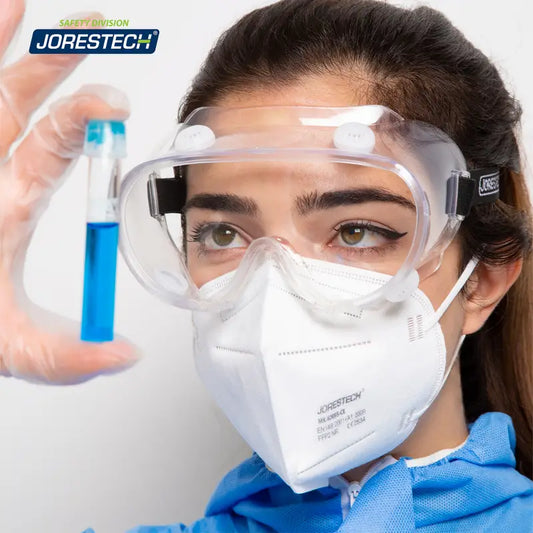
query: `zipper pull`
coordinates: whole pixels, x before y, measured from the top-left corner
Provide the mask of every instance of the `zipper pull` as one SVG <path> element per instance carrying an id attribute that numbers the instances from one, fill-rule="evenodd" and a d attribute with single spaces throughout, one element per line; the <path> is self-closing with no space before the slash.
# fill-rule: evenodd
<path id="1" fill-rule="evenodd" d="M 361 485 L 358 482 L 354 482 L 350 484 L 349 489 L 350 507 L 352 506 L 361 489 Z"/>

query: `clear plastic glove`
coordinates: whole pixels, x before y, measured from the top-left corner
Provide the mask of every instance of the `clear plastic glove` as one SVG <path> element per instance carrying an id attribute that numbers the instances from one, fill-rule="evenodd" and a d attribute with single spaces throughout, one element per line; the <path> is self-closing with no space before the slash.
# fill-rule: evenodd
<path id="1" fill-rule="evenodd" d="M 85 57 L 81 55 L 28 55 L 0 70 L 0 375 L 20 377 L 30 381 L 63 384 L 79 383 L 102 373 L 111 373 L 128 367 L 139 358 L 137 350 L 124 339 L 101 343 L 79 341 L 80 324 L 50 312 L 34 304 L 26 295 L 23 284 L 23 271 L 26 252 L 39 217 L 46 208 L 53 193 L 63 181 L 66 173 L 82 150 L 85 124 L 91 118 L 124 120 L 129 114 L 127 99 L 120 91 L 108 86 L 96 85 L 86 86 L 77 92 L 52 104 L 48 114 L 35 125 L 8 158 L 9 147 L 24 132 L 32 113 Z M 24 14 L 24 0 L 0 0 L 0 59 Z M 93 13 L 84 17 L 101 18 L 101 14 Z"/>

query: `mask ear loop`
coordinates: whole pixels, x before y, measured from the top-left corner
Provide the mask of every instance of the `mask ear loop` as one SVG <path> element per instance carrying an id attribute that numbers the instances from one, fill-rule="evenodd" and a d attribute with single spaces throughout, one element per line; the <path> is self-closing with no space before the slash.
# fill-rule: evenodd
<path id="1" fill-rule="evenodd" d="M 479 258 L 472 258 L 467 265 L 455 285 L 436 311 L 435 316 L 434 325 L 440 319 L 451 303 L 467 282 L 479 262 Z M 439 392 L 446 381 L 457 358 L 466 335 L 463 334 L 458 341 L 456 348 L 441 382 L 439 389 Z"/>
<path id="2" fill-rule="evenodd" d="M 443 377 L 439 391 L 440 392 L 447 379 L 456 360 L 460 351 L 460 349 L 466 336 L 466 335 L 462 334 L 458 342 L 454 353 L 451 359 L 448 367 Z"/>
<path id="3" fill-rule="evenodd" d="M 433 318 L 426 329 L 426 331 L 432 328 L 442 317 L 452 302 L 462 289 L 472 274 L 479 262 L 479 258 L 472 258 L 466 266 L 463 272 L 446 297 L 434 313 Z"/>
<path id="4" fill-rule="evenodd" d="M 434 317 L 426 331 L 426 332 L 434 325 L 438 322 L 453 300 L 458 294 L 466 283 L 479 262 L 479 258 L 472 258 L 467 265 L 447 296 L 435 312 Z M 439 385 L 426 405 L 415 413 L 410 413 L 410 421 L 417 420 L 427 409 L 433 402 L 442 389 L 450 373 L 457 358 L 466 335 L 462 334 L 455 349 L 448 366 Z"/>
<path id="5" fill-rule="evenodd" d="M 439 320 L 447 309 L 453 300 L 464 286 L 479 263 L 479 258 L 472 258 L 467 265 L 455 285 L 436 311 L 436 320 Z M 458 355 L 466 335 L 462 335 L 460 338 L 453 356 L 443 378 L 441 388 L 444 384 L 449 374 Z"/>

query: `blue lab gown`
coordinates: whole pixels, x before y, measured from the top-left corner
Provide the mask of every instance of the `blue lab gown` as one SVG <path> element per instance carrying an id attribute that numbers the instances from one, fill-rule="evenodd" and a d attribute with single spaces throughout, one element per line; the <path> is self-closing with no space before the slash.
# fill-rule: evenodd
<path id="1" fill-rule="evenodd" d="M 380 470 L 365 483 L 344 520 L 341 505 L 340 490 L 327 487 L 296 495 L 278 476 L 267 469 L 263 461 L 255 454 L 227 474 L 222 480 L 209 501 L 205 517 L 188 526 L 181 524 L 162 526 L 142 526 L 129 530 L 128 533 L 205 533 L 209 532 L 238 533 L 244 532 L 263 533 L 275 531 L 291 533 L 360 532 L 373 533 L 422 531 L 428 533 L 477 532 L 504 533 L 533 532 L 533 482 L 515 471 L 515 433 L 510 417 L 502 413 L 495 412 L 482 414 L 470 427 L 470 435 L 464 445 L 434 463 L 424 466 L 406 466 L 405 457 Z"/>

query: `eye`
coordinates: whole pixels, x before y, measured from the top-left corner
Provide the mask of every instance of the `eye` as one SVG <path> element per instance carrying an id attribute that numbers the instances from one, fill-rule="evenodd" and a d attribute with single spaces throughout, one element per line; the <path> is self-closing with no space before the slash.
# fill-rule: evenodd
<path id="1" fill-rule="evenodd" d="M 229 227 L 223 226 L 218 226 L 213 228 L 210 236 L 214 244 L 219 247 L 227 247 L 232 244 L 235 239 L 237 232 L 233 229 Z"/>
<path id="2" fill-rule="evenodd" d="M 364 228 L 353 226 L 343 226 L 339 233 L 341 238 L 344 243 L 350 246 L 353 246 L 358 244 L 364 239 L 366 230 Z"/>
<path id="3" fill-rule="evenodd" d="M 191 236 L 191 241 L 198 242 L 207 250 L 216 250 L 243 247 L 247 247 L 247 242 L 235 228 L 227 224 L 213 223 L 200 225 L 194 229 Z"/>
<path id="4" fill-rule="evenodd" d="M 378 248 L 386 245 L 403 237 L 407 233 L 401 233 L 370 222 L 363 221 L 359 222 L 354 222 L 343 224 L 334 229 L 338 233 L 333 240 L 332 244 L 346 248 Z"/>

